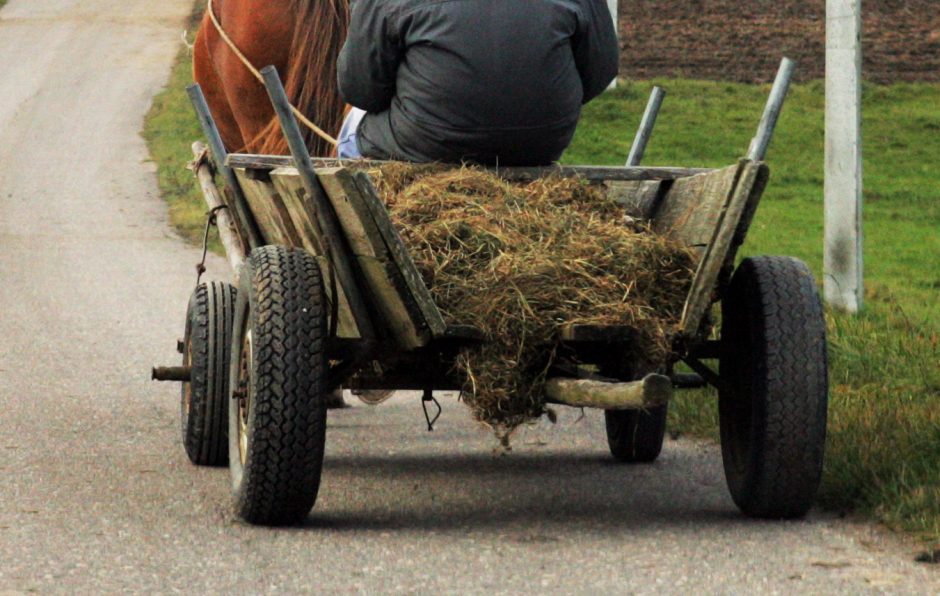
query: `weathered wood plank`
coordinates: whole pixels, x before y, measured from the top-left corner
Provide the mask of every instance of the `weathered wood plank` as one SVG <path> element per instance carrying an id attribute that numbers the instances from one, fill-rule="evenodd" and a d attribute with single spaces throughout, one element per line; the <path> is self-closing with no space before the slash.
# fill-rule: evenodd
<path id="1" fill-rule="evenodd" d="M 673 180 L 713 171 L 705 168 L 657 167 L 615 167 L 593 166 L 553 166 L 533 167 L 490 168 L 505 179 L 524 181 L 552 175 L 569 176 L 579 176 L 591 181 L 626 180 Z M 279 156 L 244 154 L 229 154 L 226 163 L 232 168 L 270 170 L 293 165 L 292 158 L 285 156 Z M 313 159 L 314 164 L 317 168 L 342 166 L 355 170 L 364 170 L 381 166 L 385 162 L 370 160 Z"/>
<path id="2" fill-rule="evenodd" d="M 757 175 L 750 190 L 750 194 L 744 211 L 737 226 L 731 252 L 727 258 L 733 261 L 739 247 L 744 243 L 759 204 L 770 178 L 770 169 L 766 164 L 760 163 Z"/>
<path id="3" fill-rule="evenodd" d="M 523 181 L 532 180 L 548 176 L 572 177 L 577 176 L 591 182 L 643 180 L 673 180 L 709 172 L 711 169 L 695 168 L 665 167 L 614 167 L 592 166 L 557 166 L 551 166 L 524 168 L 520 167 L 510 168 L 501 168 L 495 171 L 504 179 L 512 181 Z"/>
<path id="4" fill-rule="evenodd" d="M 612 410 L 641 409 L 663 405 L 671 399 L 673 392 L 672 380 L 667 375 L 651 374 L 639 381 L 624 383 L 614 383 L 588 379 L 553 378 L 546 382 L 546 393 L 549 403 L 553 403 L 575 407 L 586 407 Z"/>
<path id="5" fill-rule="evenodd" d="M 284 168 L 270 172 L 270 177 L 300 237 L 301 244 L 310 254 L 321 255 L 325 252 L 319 238 L 319 234 L 312 211 L 308 207 L 306 199 L 306 192 L 294 168 Z"/>
<path id="6" fill-rule="evenodd" d="M 387 325 L 402 346 L 408 349 L 420 347 L 429 342 L 433 334 L 425 315 L 391 253 L 370 209 L 350 171 L 344 168 L 322 168 L 317 170 L 317 174 L 339 219 L 340 224 L 352 250 L 359 257 L 372 294 L 374 306 L 380 310 Z"/>
<path id="7" fill-rule="evenodd" d="M 657 232 L 672 238 L 689 246 L 704 250 L 712 239 L 734 190 L 741 168 L 740 164 L 716 171 L 675 181 L 661 202 L 653 217 L 653 229 Z"/>
<path id="8" fill-rule="evenodd" d="M 397 287 L 392 281 L 397 273 L 393 264 L 389 261 L 367 256 L 357 256 L 359 264 L 368 285 L 367 290 L 372 298 L 372 304 L 382 314 L 382 321 L 402 348 L 410 350 L 419 348 L 428 344 L 431 339 L 431 332 L 423 321 L 416 321 Z"/>
<path id="9" fill-rule="evenodd" d="M 742 162 L 740 174 L 737 178 L 733 191 L 720 215 L 720 219 L 715 223 L 712 236 L 703 250 L 701 259 L 685 304 L 680 325 L 680 334 L 686 337 L 692 337 L 697 333 L 705 314 L 715 300 L 715 292 L 722 269 L 733 258 L 736 239 L 744 240 L 739 234 L 739 226 L 749 224 L 744 218 L 749 212 L 752 216 L 763 188 L 762 180 L 766 181 L 768 171 L 765 165 L 751 162 Z"/>
<path id="10" fill-rule="evenodd" d="M 390 219 L 387 209 L 378 197 L 370 178 L 364 172 L 353 175 L 358 190 L 357 194 L 349 194 L 350 201 L 361 200 L 371 214 L 388 250 L 392 261 L 397 267 L 409 289 L 411 296 L 417 304 L 433 336 L 438 337 L 445 333 L 447 326 L 425 283 Z"/>
<path id="11" fill-rule="evenodd" d="M 338 300 L 337 335 L 342 338 L 358 338 L 360 335 L 347 298 L 341 287 L 337 293 L 338 297 L 333 296 L 332 272 L 328 260 L 324 258 L 317 242 L 318 236 L 309 217 L 305 215 L 304 200 L 302 196 L 298 197 L 290 185 L 279 185 L 277 177 L 272 175 L 269 180 L 250 175 L 245 169 L 236 168 L 235 172 L 243 189 L 251 211 L 266 242 L 279 245 L 303 249 L 315 256 L 320 266 L 326 297 L 332 313 L 334 300 Z"/>
<path id="12" fill-rule="evenodd" d="M 336 286 L 338 296 L 337 337 L 344 339 L 355 339 L 361 337 L 347 298 L 338 282 Z M 327 302 L 330 307 L 330 314 L 333 310 L 334 298 L 333 291 L 335 286 L 331 283 L 332 275 L 331 266 L 328 259 L 320 255 L 315 255 L 316 259 L 320 268 Z M 332 318 L 332 314 L 328 315 Z"/>
<path id="13" fill-rule="evenodd" d="M 384 257 L 388 254 L 384 247 L 381 236 L 369 213 L 361 201 L 350 200 L 349 194 L 358 194 L 359 190 L 349 171 L 343 168 L 319 168 L 317 174 L 340 221 L 354 254 L 372 257 Z"/>
<path id="14" fill-rule="evenodd" d="M 281 196 L 276 190 L 273 184 L 269 182 L 265 186 L 271 189 L 270 199 L 272 212 L 282 227 L 282 234 L 291 247 L 303 248 L 303 240 Z"/>
<path id="15" fill-rule="evenodd" d="M 258 180 L 252 179 L 243 168 L 234 168 L 235 173 L 251 212 L 266 243 L 287 246 L 293 246 L 291 239 L 286 233 L 284 223 L 281 219 L 281 215 L 274 207 L 274 196 L 276 192 L 271 184 Z"/>
<path id="16" fill-rule="evenodd" d="M 414 349 L 428 343 L 433 335 L 416 301 L 410 299 L 410 290 L 394 265 L 380 233 L 362 199 L 349 200 L 349 193 L 358 195 L 359 190 L 350 173 L 344 169 L 324 168 L 317 170 L 317 174 L 336 213 L 343 232 L 368 286 L 367 290 L 373 297 L 372 303 L 382 317 L 384 324 L 404 349 Z M 310 209 L 306 192 L 295 168 L 285 167 L 272 171 L 270 177 L 284 198 L 288 210 L 303 232 L 309 251 L 318 252 L 320 233 Z M 351 321 L 346 321 L 346 326 L 351 327 Z M 345 297 L 341 295 L 345 306 Z"/>

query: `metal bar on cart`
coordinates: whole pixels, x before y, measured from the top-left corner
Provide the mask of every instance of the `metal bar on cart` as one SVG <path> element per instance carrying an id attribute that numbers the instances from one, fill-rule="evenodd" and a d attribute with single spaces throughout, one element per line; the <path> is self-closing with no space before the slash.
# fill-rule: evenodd
<path id="1" fill-rule="evenodd" d="M 796 64 L 792 59 L 784 58 L 781 63 L 756 135 L 751 143 L 747 157 L 750 161 L 764 161 L 770 143 L 791 83 Z"/>
<path id="2" fill-rule="evenodd" d="M 290 150 L 296 168 L 313 205 L 317 220 L 317 224 L 321 229 L 335 273 L 344 290 L 361 337 L 365 340 L 372 340 L 375 335 L 370 315 L 355 280 L 351 263 L 342 241 L 341 229 L 324 190 L 316 174 L 313 163 L 276 68 L 268 66 L 261 71 L 268 92 Z"/>
<path id="3" fill-rule="evenodd" d="M 658 86 L 654 86 L 651 95 L 630 151 L 626 164 L 627 167 L 634 167 L 639 166 L 643 158 L 654 128 L 661 107 L 666 94 L 665 90 Z"/>
<path id="4" fill-rule="evenodd" d="M 222 177 L 226 187 L 232 195 L 232 201 L 241 230 L 246 234 L 249 248 L 255 248 L 264 244 L 262 237 L 252 217 L 245 198 L 233 170 L 226 164 L 227 152 L 218 129 L 201 88 L 197 83 L 187 87 L 187 92 L 197 115 L 200 125 L 207 140 L 217 170 Z"/>

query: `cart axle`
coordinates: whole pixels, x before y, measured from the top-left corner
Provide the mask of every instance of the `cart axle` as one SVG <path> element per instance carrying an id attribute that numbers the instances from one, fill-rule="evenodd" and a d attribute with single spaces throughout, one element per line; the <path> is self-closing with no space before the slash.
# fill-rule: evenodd
<path id="1" fill-rule="evenodd" d="M 152 380 L 164 382 L 166 381 L 173 382 L 191 382 L 192 372 L 192 366 L 185 367 L 152 367 Z"/>

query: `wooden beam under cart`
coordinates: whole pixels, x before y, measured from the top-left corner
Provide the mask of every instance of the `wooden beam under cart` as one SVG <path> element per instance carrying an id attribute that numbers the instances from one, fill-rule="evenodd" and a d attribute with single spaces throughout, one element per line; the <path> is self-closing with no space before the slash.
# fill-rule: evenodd
<path id="1" fill-rule="evenodd" d="M 590 379 L 551 378 L 546 383 L 546 393 L 549 403 L 582 408 L 596 408 L 610 410 L 644 409 L 663 405 L 669 402 L 673 393 L 673 383 L 669 377 L 657 374 L 649 374 L 641 380 L 630 382 L 608 382 Z"/>

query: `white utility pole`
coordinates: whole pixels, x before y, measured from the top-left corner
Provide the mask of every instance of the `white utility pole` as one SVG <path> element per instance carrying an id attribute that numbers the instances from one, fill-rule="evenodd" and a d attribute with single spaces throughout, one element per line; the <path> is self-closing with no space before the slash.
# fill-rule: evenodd
<path id="1" fill-rule="evenodd" d="M 862 62 L 861 35 L 861 0 L 827 0 L 826 59 L 825 225 L 824 292 L 827 302 L 836 309 L 856 314 L 862 307 L 863 299 L 862 166 L 861 111 L 861 84 Z"/>
<path id="2" fill-rule="evenodd" d="M 607 0 L 608 7 L 613 20 L 615 29 L 619 38 L 620 31 L 619 30 L 619 0 Z M 614 89 L 617 85 L 617 78 L 616 76 L 607 89 Z"/>

